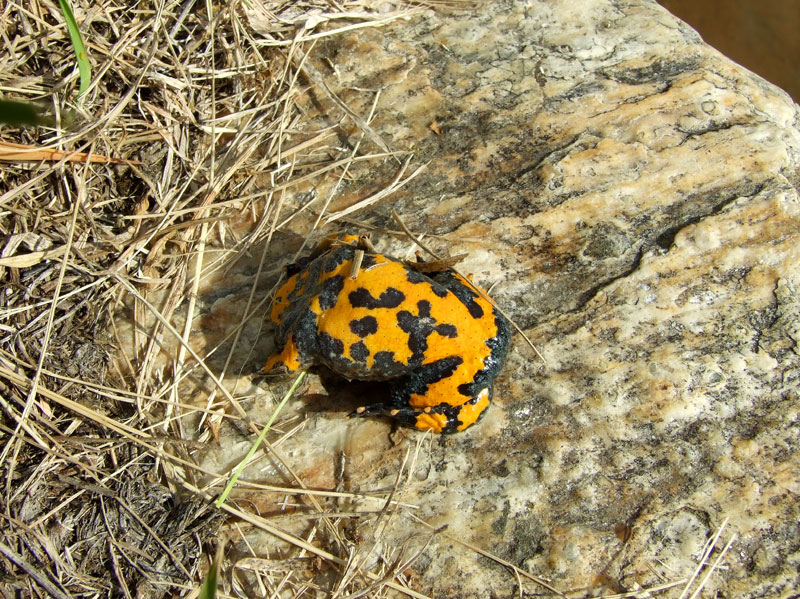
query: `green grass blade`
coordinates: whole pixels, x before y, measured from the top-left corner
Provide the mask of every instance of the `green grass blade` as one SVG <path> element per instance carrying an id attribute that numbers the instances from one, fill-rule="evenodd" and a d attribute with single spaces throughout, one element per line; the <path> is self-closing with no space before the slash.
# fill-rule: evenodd
<path id="1" fill-rule="evenodd" d="M 222 543 L 217 548 L 217 549 L 215 558 L 204 580 L 198 595 L 198 599 L 215 599 L 217 594 L 219 569 L 222 561 Z"/>
<path id="2" fill-rule="evenodd" d="M 283 407 L 302 381 L 307 371 L 303 370 L 298 375 L 290 388 L 280 402 L 267 422 L 257 439 L 251 447 L 248 453 L 235 470 L 228 484 L 216 502 L 216 506 L 219 507 L 224 503 L 228 495 L 246 466 L 249 462 L 264 439 L 272 424 Z"/>
<path id="3" fill-rule="evenodd" d="M 77 61 L 80 75 L 79 97 L 87 90 L 91 81 L 91 69 L 88 58 L 88 55 L 81 36 L 79 28 L 68 0 L 59 0 L 60 7 L 64 16 Z"/>

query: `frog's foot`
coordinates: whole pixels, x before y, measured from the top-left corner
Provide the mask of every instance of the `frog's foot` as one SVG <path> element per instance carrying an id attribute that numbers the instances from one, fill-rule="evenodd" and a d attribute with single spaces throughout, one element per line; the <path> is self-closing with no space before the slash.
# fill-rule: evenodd
<path id="1" fill-rule="evenodd" d="M 399 407 L 383 404 L 374 404 L 362 407 L 351 413 L 349 417 L 380 416 L 385 416 L 393 419 L 401 424 L 423 430 L 430 430 L 435 433 L 454 433 L 464 430 L 479 420 L 490 403 L 491 389 L 487 387 L 478 392 L 473 398 L 460 405 L 453 405 L 443 403 L 435 406 L 419 408 L 413 408 L 409 406 Z"/>
<path id="2" fill-rule="evenodd" d="M 360 407 L 348 416 L 353 417 L 381 416 L 388 417 L 404 425 L 416 428 L 420 430 L 430 430 L 435 433 L 453 433 L 458 431 L 461 424 L 458 420 L 459 409 L 448 405 L 442 405 L 420 409 L 408 407 L 397 408 L 381 404 L 373 404 L 368 406 Z"/>

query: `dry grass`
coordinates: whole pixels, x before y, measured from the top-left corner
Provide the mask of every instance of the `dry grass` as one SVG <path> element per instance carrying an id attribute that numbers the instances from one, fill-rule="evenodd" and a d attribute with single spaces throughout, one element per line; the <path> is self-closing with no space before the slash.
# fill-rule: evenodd
<path id="1" fill-rule="evenodd" d="M 419 173 L 369 126 L 371 114 L 360 116 L 330 90 L 309 59 L 317 42 L 356 28 L 382 26 L 411 9 L 405 6 L 377 14 L 368 3 L 286 2 L 209 3 L 163 0 L 153 3 L 79 2 L 74 7 L 93 65 L 93 83 L 79 104 L 74 104 L 78 82 L 73 52 L 55 0 L 7 0 L 0 16 L 5 51 L 0 56 L 0 89 L 5 97 L 39 103 L 50 111 L 58 127 L 2 130 L 0 144 L 25 144 L 35 153 L 0 169 L 0 405 L 0 470 L 0 592 L 3 596 L 104 597 L 162 597 L 193 592 L 218 543 L 233 545 L 221 585 L 232 596 L 382 596 L 395 593 L 422 598 L 408 586 L 404 572 L 439 531 L 429 529 L 366 569 L 365 565 L 388 522 L 413 513 L 390 493 L 374 497 L 311 490 L 284 464 L 294 483 L 288 489 L 242 481 L 240 488 L 292 499 L 309 508 L 296 516 L 316 522 L 304 538 L 229 501 L 217 510 L 213 503 L 230 473 L 205 471 L 194 460 L 186 421 L 210 439 L 226 419 L 257 432 L 237 396 L 221 382 L 234 369 L 243 325 L 231 331 L 215 368 L 187 342 L 199 283 L 209 273 L 223 271 L 252 248 L 265 248 L 245 314 L 263 312 L 266 299 L 256 293 L 273 234 L 302 214 L 314 228 L 351 214 L 326 212 L 330 199 L 355 162 L 384 161 L 395 166 L 393 181 L 357 206 L 361 210 Z M 309 130 L 295 100 L 313 85 L 327 99 L 339 120 L 328 129 Z M 285 554 L 268 560 L 258 552 L 240 553 L 247 529 L 258 529 L 288 543 Z M 287 198 L 323 178 L 330 181 L 330 195 L 297 208 Z M 134 323 L 134 353 L 122 354 L 119 319 L 126 306 Z M 208 393 L 204 406 L 184 400 L 181 383 L 192 379 Z M 342 122 L 357 129 L 356 143 L 340 148 L 337 128 Z M 501 561 L 532 588 L 547 583 Z M 357 535 L 345 523 L 356 516 L 370 524 Z M 170 342 L 178 349 L 166 366 L 160 349 Z M 267 445 L 271 456 L 279 461 L 280 433 Z M 356 499 L 371 510 L 348 511 L 349 502 Z M 395 489 L 401 487 L 406 471 L 400 468 Z M 209 245 L 226 249 L 206 257 Z"/>
<path id="2" fill-rule="evenodd" d="M 195 583 L 213 548 L 224 513 L 208 507 L 214 484 L 192 486 L 203 475 L 183 442 L 182 417 L 203 412 L 210 431 L 228 412 L 250 424 L 238 401 L 221 383 L 233 349 L 222 371 L 212 372 L 186 342 L 190 328 L 174 324 L 178 307 L 193 313 L 196 285 L 206 271 L 225 268 L 240 253 L 264 243 L 294 215 L 283 205 L 287 195 L 305 182 L 344 173 L 351 162 L 369 154 L 334 150 L 335 130 L 299 134 L 304 118 L 294 101 L 319 73 L 303 66 L 316 41 L 353 27 L 381 26 L 401 13 L 375 14 L 365 5 L 285 2 L 239 4 L 83 2 L 74 6 L 94 68 L 94 81 L 79 105 L 74 105 L 78 76 L 71 45 L 56 0 L 9 1 L 2 10 L 3 50 L 0 81 L 3 97 L 37 103 L 53 115 L 57 128 L 3 130 L 0 143 L 16 152 L 0 173 L 0 275 L 3 285 L 0 325 L 0 395 L 2 399 L 2 564 L 4 592 L 62 597 L 127 596 L 166 596 Z M 179 401 L 178 383 L 195 370 L 204 370 L 212 389 L 207 410 Z M 119 361 L 118 318 L 120 306 L 134 305 L 136 355 Z M 171 335 L 181 347 L 168 373 L 157 362 L 160 340 Z M 256 215 L 246 235 L 238 236 L 229 226 L 243 214 Z M 229 249 L 221 261 L 203 262 L 209 242 Z M 373 143 L 381 141 L 364 120 L 359 123 Z M 217 394 L 230 408 L 216 409 Z"/>

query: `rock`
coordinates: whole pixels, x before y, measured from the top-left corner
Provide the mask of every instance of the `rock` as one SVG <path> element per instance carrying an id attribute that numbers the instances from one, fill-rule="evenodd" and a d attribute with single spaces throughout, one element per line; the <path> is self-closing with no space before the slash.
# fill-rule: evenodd
<path id="1" fill-rule="evenodd" d="M 393 152 L 414 152 L 409 170 L 428 165 L 394 195 L 349 215 L 361 223 L 397 230 L 389 215 L 395 209 L 413 231 L 430 235 L 437 250 L 469 256 L 460 264 L 530 336 L 547 360 L 543 363 L 517 334 L 506 368 L 496 382 L 494 403 L 484 420 L 461 435 L 432 439 L 411 431 L 389 440 L 390 423 L 343 420 L 349 405 L 297 402 L 291 410 L 310 415 L 311 423 L 286 442 L 286 454 L 302 453 L 317 484 L 339 484 L 332 455 L 344 450 L 347 491 L 392 487 L 405 452 L 419 442 L 420 452 L 394 498 L 419 509 L 402 508 L 383 532 L 377 548 L 390 563 L 401 551 L 406 558 L 432 534 L 407 513 L 438 527 L 445 525 L 409 569 L 416 590 L 435 597 L 515 596 L 518 580 L 507 568 L 452 540 L 468 542 L 544 579 L 561 591 L 579 588 L 607 594 L 690 580 L 711 537 L 722 530 L 708 562 L 713 564 L 729 539 L 733 543 L 705 584 L 705 596 L 780 597 L 800 586 L 799 442 L 800 231 L 798 107 L 782 92 L 705 45 L 696 33 L 651 1 L 486 2 L 469 11 L 424 11 L 380 28 L 359 29 L 321 40 L 308 60 L 330 91 L 365 121 L 380 89 L 370 128 Z M 400 169 L 397 159 L 356 163 L 329 208 L 334 215 L 389 184 Z M 364 134 L 316 84 L 297 101 L 312 121 L 308 130 L 340 121 L 350 148 Z M 412 244 L 385 232 L 372 237 L 380 250 L 408 256 Z M 361 551 L 372 550 L 370 519 L 359 519 Z M 364 135 L 360 152 L 382 152 L 373 135 Z M 314 216 L 299 216 L 289 226 L 305 234 Z M 321 201 L 334 186 L 334 177 L 316 187 Z M 550 592 L 523 577 L 526 593 Z"/>

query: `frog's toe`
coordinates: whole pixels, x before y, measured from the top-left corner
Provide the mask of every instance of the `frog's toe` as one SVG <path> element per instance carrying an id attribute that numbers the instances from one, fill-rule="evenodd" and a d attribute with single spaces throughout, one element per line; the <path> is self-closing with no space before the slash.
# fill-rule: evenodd
<path id="1" fill-rule="evenodd" d="M 383 404 L 378 403 L 359 407 L 348 415 L 348 418 L 380 416 L 391 416 L 391 412 L 395 411 Z"/>

